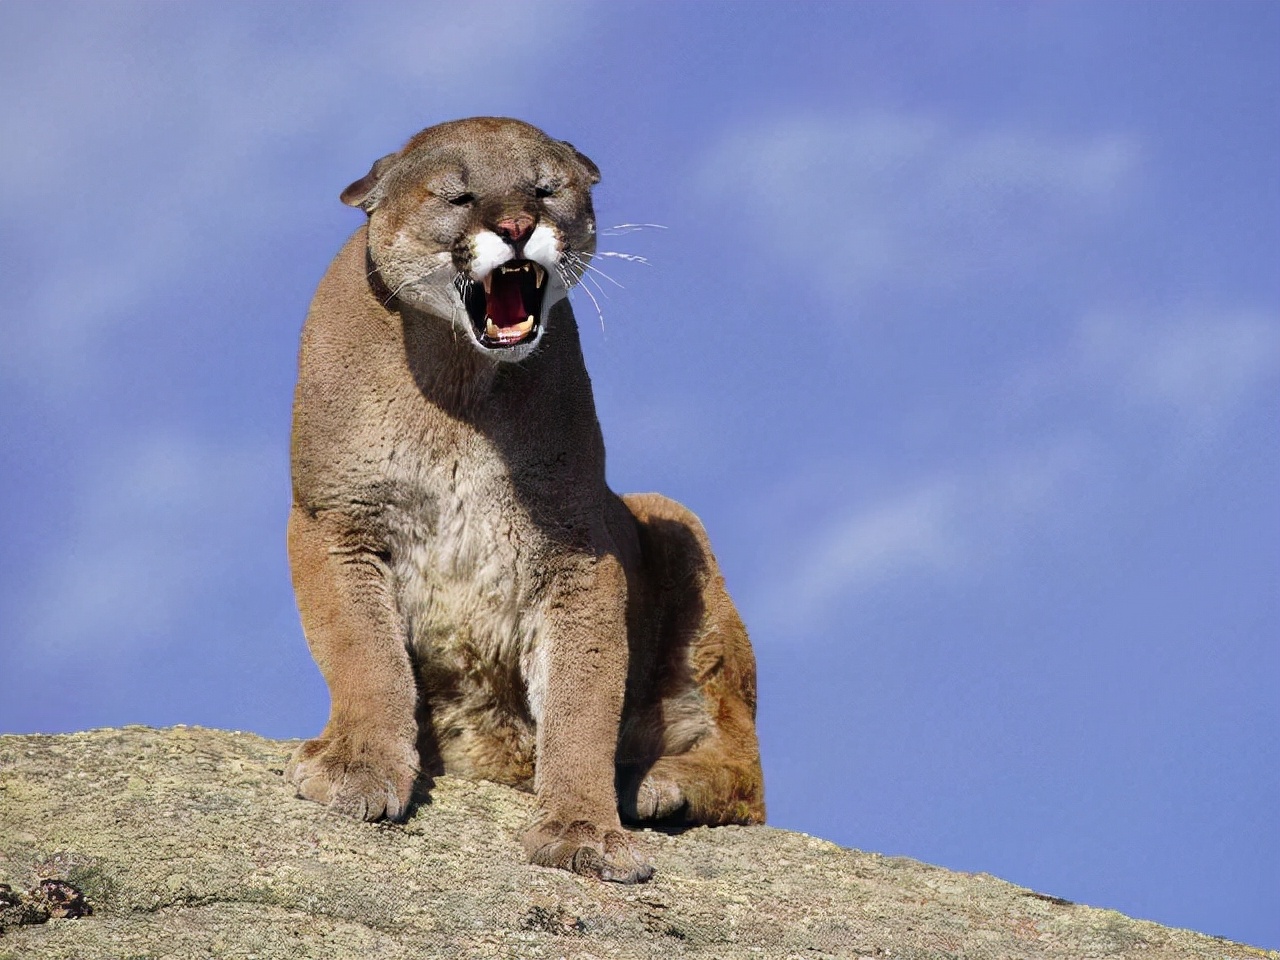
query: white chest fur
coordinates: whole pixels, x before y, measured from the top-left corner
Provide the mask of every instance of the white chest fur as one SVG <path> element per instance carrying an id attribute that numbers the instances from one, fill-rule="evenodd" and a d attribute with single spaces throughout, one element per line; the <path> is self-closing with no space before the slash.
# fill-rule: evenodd
<path id="1" fill-rule="evenodd" d="M 507 675 L 518 672 L 525 684 L 530 712 L 536 722 L 541 713 L 545 683 L 540 644 L 544 584 L 538 573 L 540 545 L 536 529 L 518 504 L 510 479 L 495 456 L 444 457 L 431 459 L 411 454 L 397 456 L 395 486 L 401 493 L 388 508 L 392 568 L 396 581 L 396 599 L 415 654 L 466 671 L 492 670 Z"/>

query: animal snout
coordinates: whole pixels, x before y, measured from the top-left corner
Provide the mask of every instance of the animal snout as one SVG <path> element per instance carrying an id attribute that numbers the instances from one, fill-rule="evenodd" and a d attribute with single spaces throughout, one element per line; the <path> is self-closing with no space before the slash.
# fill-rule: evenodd
<path id="1" fill-rule="evenodd" d="M 496 226 L 496 231 L 503 239 L 512 244 L 519 243 L 526 239 L 532 231 L 534 224 L 534 218 L 527 214 L 521 213 L 499 220 Z"/>

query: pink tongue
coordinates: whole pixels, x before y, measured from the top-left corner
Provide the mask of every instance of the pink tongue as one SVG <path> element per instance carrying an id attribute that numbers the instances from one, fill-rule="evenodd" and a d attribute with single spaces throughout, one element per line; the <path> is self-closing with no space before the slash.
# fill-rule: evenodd
<path id="1" fill-rule="evenodd" d="M 486 313 L 499 328 L 511 327 L 523 321 L 529 316 L 522 299 L 518 274 L 504 274 L 499 270 L 493 273 L 490 290 L 487 296 Z"/>

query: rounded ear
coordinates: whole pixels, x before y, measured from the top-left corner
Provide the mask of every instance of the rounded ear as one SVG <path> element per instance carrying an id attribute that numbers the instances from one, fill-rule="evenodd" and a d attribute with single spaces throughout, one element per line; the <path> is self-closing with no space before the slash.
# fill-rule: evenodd
<path id="1" fill-rule="evenodd" d="M 381 198 L 381 193 L 377 191 L 380 180 L 399 154 L 389 154 L 375 161 L 367 174 L 344 189 L 340 195 L 341 201 L 346 204 L 363 208 L 367 212 L 372 210 Z"/>
<path id="2" fill-rule="evenodd" d="M 567 141 L 559 141 L 562 145 L 566 147 L 581 165 L 582 165 L 588 176 L 589 182 L 592 185 L 598 184 L 601 179 L 600 171 L 594 162 L 575 148 L 572 144 Z"/>

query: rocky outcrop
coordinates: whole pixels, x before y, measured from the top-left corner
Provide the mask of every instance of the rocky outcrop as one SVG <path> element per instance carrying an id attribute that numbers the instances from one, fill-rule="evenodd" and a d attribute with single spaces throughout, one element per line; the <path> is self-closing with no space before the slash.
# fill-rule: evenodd
<path id="1" fill-rule="evenodd" d="M 292 745 L 247 734 L 186 727 L 163 730 L 132 727 L 69 735 L 0 737 L 0 884 L 0 958 L 406 958 L 806 958 L 1207 958 L 1276 958 L 1278 954 L 1070 903 L 981 875 L 958 874 L 916 862 L 848 850 L 816 838 L 769 828 L 701 828 L 674 835 L 648 831 L 640 834 L 658 867 L 655 879 L 644 886 L 620 887 L 528 865 L 516 839 L 531 812 L 531 798 L 508 788 L 444 777 L 406 824 L 368 825 L 333 816 L 316 804 L 294 798 L 280 773 Z"/>

